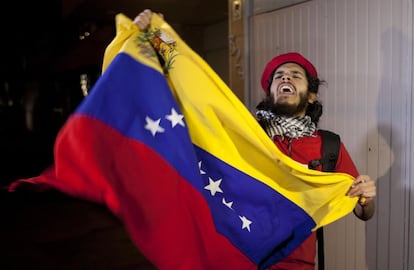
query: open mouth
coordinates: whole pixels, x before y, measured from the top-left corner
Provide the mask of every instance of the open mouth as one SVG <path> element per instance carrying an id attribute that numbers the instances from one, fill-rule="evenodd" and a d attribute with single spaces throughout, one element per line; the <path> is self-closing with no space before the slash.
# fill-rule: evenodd
<path id="1" fill-rule="evenodd" d="M 294 95 L 296 92 L 295 88 L 291 85 L 284 84 L 280 86 L 278 92 L 279 95 Z"/>

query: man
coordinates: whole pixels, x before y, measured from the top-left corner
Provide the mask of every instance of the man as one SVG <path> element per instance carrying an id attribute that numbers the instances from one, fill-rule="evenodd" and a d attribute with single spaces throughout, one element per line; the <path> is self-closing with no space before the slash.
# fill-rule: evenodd
<path id="1" fill-rule="evenodd" d="M 318 88 L 321 83 L 316 70 L 312 63 L 296 51 L 276 56 L 266 66 L 261 77 L 261 85 L 267 96 L 258 104 L 256 116 L 259 122 L 280 150 L 287 155 L 306 166 L 313 160 L 320 159 L 322 142 L 321 135 L 317 128 L 318 121 L 322 113 L 322 104 L 317 100 Z M 376 195 L 376 187 L 374 182 L 368 175 L 359 175 L 357 170 L 350 156 L 341 142 L 339 154 L 335 169 L 336 172 L 347 173 L 357 178 L 351 187 L 348 196 L 352 197 L 359 196 L 360 199 L 354 210 L 354 214 L 362 220 L 369 220 L 374 215 L 374 206 L 373 199 Z M 269 269 L 315 269 L 316 244 L 316 237 L 314 233 L 295 250 L 283 260 Z M 321 170 L 320 165 L 316 169 Z"/>
<path id="2" fill-rule="evenodd" d="M 281 151 L 295 160 L 306 165 L 312 160 L 319 159 L 321 151 L 321 136 L 317 128 L 317 124 L 322 112 L 322 106 L 317 100 L 318 87 L 321 82 L 318 78 L 316 69 L 308 60 L 298 53 L 288 53 L 274 58 L 267 64 L 262 77 L 262 86 L 266 93 L 266 97 L 258 106 L 257 118 L 259 122 Z M 358 175 L 357 170 L 343 144 L 341 142 L 339 155 L 335 171 L 351 174 L 357 178 L 347 194 L 352 197 L 358 196 L 361 198 L 354 211 L 355 215 L 364 220 L 371 218 L 374 212 L 373 198 L 377 195 L 375 185 L 368 175 Z M 315 269 L 316 238 L 313 233 L 306 241 L 283 260 L 269 269 Z M 151 21 L 152 11 L 147 9 L 135 17 L 134 22 L 140 30 L 146 30 Z"/>

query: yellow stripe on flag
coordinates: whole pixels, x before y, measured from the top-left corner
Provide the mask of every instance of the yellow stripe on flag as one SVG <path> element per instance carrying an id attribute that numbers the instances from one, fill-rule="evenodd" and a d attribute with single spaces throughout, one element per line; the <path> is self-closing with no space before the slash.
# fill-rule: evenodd
<path id="1" fill-rule="evenodd" d="M 352 176 L 341 173 L 326 173 L 308 169 L 301 165 L 282 153 L 269 138 L 253 116 L 244 105 L 203 59 L 192 50 L 163 19 L 153 13 L 150 32 L 161 32 L 165 39 L 173 40 L 175 47 L 167 50 L 168 46 L 162 47 L 160 51 L 164 59 L 170 59 L 167 78 L 171 89 L 185 117 L 192 141 L 196 145 L 232 166 L 266 184 L 305 210 L 315 221 L 317 225 L 314 229 L 328 224 L 350 213 L 355 206 L 358 198 L 349 198 L 346 194 L 354 180 Z M 143 36 L 130 19 L 121 14 L 117 18 L 117 36 L 107 49 L 105 54 L 103 70 L 107 67 L 117 53 L 122 52 L 127 53 L 161 73 L 163 69 L 159 64 L 156 57 L 147 51 L 147 57 L 142 56 L 143 48 L 138 48 L 135 39 Z"/>

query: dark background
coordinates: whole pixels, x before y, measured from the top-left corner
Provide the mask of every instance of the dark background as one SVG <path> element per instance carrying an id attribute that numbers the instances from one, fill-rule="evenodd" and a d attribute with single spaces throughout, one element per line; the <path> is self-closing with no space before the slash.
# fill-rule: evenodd
<path id="1" fill-rule="evenodd" d="M 148 0 L 144 1 L 96 0 L 55 0 L 27 1 L 1 3 L 0 28 L 1 37 L 0 87 L 0 269 L 154 269 L 132 244 L 121 223 L 103 206 L 69 197 L 57 192 L 39 192 L 23 191 L 12 193 L 7 192 L 7 185 L 16 179 L 36 176 L 53 162 L 53 144 L 57 133 L 69 115 L 84 98 L 80 85 L 80 75 L 86 76 L 89 91 L 99 77 L 104 50 L 115 35 L 115 15 L 121 12 L 132 18 L 146 7 L 164 14 L 166 19 L 192 48 L 202 54 L 200 37 L 191 36 L 204 27 L 227 19 L 227 0 L 204 1 L 200 0 Z"/>
<path id="2" fill-rule="evenodd" d="M 30 176 L 36 174 L 52 161 L 51 153 L 55 136 L 62 124 L 83 98 L 80 86 L 80 76 L 84 73 L 91 88 L 99 76 L 104 50 L 115 35 L 115 15 L 121 12 L 133 19 L 141 11 L 146 8 L 163 13 L 166 19 L 189 45 L 202 55 L 201 33 L 204 26 L 227 20 L 227 1 L 223 0 L 204 1 L 198 0 L 148 0 L 144 1 L 108 0 L 52 0 L 30 1 L 26 0 L 3 4 L 0 19 L 2 42 L 0 70 L 0 187 L 17 178 Z"/>

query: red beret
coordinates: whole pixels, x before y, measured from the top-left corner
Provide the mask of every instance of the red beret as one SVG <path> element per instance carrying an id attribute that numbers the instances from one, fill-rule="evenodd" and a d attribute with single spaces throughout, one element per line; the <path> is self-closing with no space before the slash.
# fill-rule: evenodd
<path id="1" fill-rule="evenodd" d="M 261 79 L 261 84 L 264 91 L 267 92 L 268 88 L 269 79 L 273 72 L 281 65 L 287 63 L 294 63 L 298 64 L 303 67 L 310 76 L 314 78 L 318 78 L 317 72 L 315 68 L 311 62 L 305 58 L 301 54 L 294 52 L 290 52 L 288 53 L 282 54 L 275 57 L 267 64 L 263 72 Z"/>

